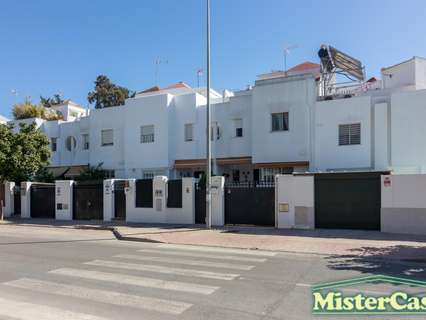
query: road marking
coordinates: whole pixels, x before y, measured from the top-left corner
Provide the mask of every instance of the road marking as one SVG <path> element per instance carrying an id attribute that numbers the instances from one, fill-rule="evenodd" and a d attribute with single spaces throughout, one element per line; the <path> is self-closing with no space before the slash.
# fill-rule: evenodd
<path id="1" fill-rule="evenodd" d="M 84 299 L 104 303 L 115 305 L 138 308 L 176 315 L 180 314 L 192 306 L 192 304 L 182 302 L 126 294 L 112 291 L 108 291 L 58 283 L 48 281 L 44 281 L 26 278 L 16 280 L 4 283 L 4 285 L 43 293 L 53 294 Z M 56 319 L 63 319 L 60 317 Z"/>
<path id="2" fill-rule="evenodd" d="M 263 258 L 241 257 L 236 256 L 218 255 L 214 255 L 192 252 L 180 252 L 160 250 L 148 249 L 142 249 L 137 251 L 147 253 L 163 254 L 167 255 L 180 256 L 192 257 L 207 258 L 225 260 L 239 261 L 246 262 L 257 262 L 262 263 L 266 261 L 268 259 Z"/>
<path id="3" fill-rule="evenodd" d="M 239 274 L 220 273 L 190 269 L 186 269 L 169 267 L 154 265 L 139 264 L 118 262 L 117 261 L 93 260 L 84 264 L 88 265 L 115 268 L 131 270 L 143 271 L 163 273 L 168 274 L 172 274 L 185 276 L 206 278 L 222 280 L 232 280 L 239 276 Z"/>
<path id="4" fill-rule="evenodd" d="M 208 295 L 219 289 L 219 287 L 174 281 L 169 281 L 152 278 L 141 277 L 122 274 L 118 274 L 103 272 L 80 269 L 62 268 L 61 269 L 53 270 L 49 272 L 54 274 L 87 279 L 94 280 L 111 282 L 121 284 L 138 286 L 162 289 Z"/>
<path id="5" fill-rule="evenodd" d="M 59 320 L 57 319 L 66 320 L 109 320 L 105 318 L 92 315 L 74 312 L 44 305 L 22 302 L 0 298 L 0 316 L 9 317 L 12 319 L 29 320 L 39 319 L 46 320 Z"/>
<path id="6" fill-rule="evenodd" d="M 261 251 L 245 249 L 221 248 L 217 247 L 197 246 L 191 245 L 183 245 L 165 244 L 161 244 L 156 247 L 159 248 L 178 250 L 197 251 L 206 252 L 215 252 L 246 255 L 261 256 L 265 256 L 272 257 L 276 255 L 276 253 L 267 251 Z"/>
<path id="7" fill-rule="evenodd" d="M 124 254 L 114 256 L 115 258 L 132 259 L 137 260 L 157 262 L 172 263 L 187 265 L 196 266 L 200 266 L 217 268 L 221 268 L 241 270 L 251 270 L 254 266 L 227 263 L 215 262 L 203 260 L 195 260 L 181 259 L 170 257 L 159 257 L 138 255 Z"/>

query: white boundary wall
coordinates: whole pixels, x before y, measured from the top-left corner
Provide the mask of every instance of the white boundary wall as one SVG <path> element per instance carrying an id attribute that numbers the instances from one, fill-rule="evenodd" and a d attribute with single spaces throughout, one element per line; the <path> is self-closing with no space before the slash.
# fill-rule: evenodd
<path id="1" fill-rule="evenodd" d="M 381 232 L 387 232 L 426 235 L 426 174 L 407 174 L 405 175 L 385 175 L 381 177 Z"/>
<path id="2" fill-rule="evenodd" d="M 129 185 L 126 189 L 126 222 L 151 223 L 163 223 L 186 224 L 195 224 L 195 203 L 194 180 L 193 178 L 182 178 L 182 208 L 167 208 L 167 184 L 168 178 L 164 176 L 156 176 L 153 180 L 153 208 L 136 208 L 136 180 L 134 179 L 129 180 Z"/>
<path id="3" fill-rule="evenodd" d="M 55 220 L 73 220 L 73 187 L 74 181 L 70 180 L 61 180 L 55 181 Z"/>
<path id="4" fill-rule="evenodd" d="M 314 176 L 282 175 L 277 175 L 275 179 L 275 195 L 276 225 L 277 228 L 296 228 L 311 229 L 315 228 L 314 213 Z"/>
<path id="5" fill-rule="evenodd" d="M 4 217 L 10 217 L 14 211 L 14 189 L 15 183 L 13 182 L 5 182 L 5 201 L 3 211 L 4 213 Z"/>
<path id="6" fill-rule="evenodd" d="M 31 218 L 31 207 L 30 209 L 31 203 L 31 182 L 21 182 L 21 218 Z"/>

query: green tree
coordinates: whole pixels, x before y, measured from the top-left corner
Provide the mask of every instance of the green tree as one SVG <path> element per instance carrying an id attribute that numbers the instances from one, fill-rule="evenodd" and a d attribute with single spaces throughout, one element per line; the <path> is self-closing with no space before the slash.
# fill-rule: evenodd
<path id="1" fill-rule="evenodd" d="M 49 164 L 50 151 L 48 138 L 41 131 L 37 129 L 35 124 L 19 124 L 19 130 L 14 130 L 14 126 L 10 124 L 4 125 L 0 125 L 0 179 L 8 181 L 18 182 L 31 180 L 39 172 Z"/>
<path id="2" fill-rule="evenodd" d="M 88 102 L 92 104 L 93 103 L 95 104 L 95 108 L 97 109 L 110 107 L 124 105 L 126 99 L 135 95 L 135 93 L 130 91 L 127 88 L 116 85 L 105 75 L 99 75 L 94 83 L 95 85 L 94 90 L 88 93 Z"/>
<path id="3" fill-rule="evenodd" d="M 45 114 L 45 110 L 46 111 L 44 107 L 40 105 L 33 104 L 29 98 L 26 98 L 24 102 L 14 105 L 13 110 L 12 112 L 15 119 L 17 120 L 31 118 L 44 118 Z"/>
<path id="4" fill-rule="evenodd" d="M 52 96 L 54 97 L 49 98 L 45 98 L 42 96 L 40 96 L 40 104 L 44 106 L 45 108 L 49 108 L 53 106 L 62 104 L 65 101 L 61 98 L 60 94 L 56 94 Z"/>

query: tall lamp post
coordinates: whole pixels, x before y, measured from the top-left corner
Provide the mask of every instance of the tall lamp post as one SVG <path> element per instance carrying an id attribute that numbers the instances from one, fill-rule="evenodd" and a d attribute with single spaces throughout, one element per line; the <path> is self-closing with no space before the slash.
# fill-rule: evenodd
<path id="1" fill-rule="evenodd" d="M 210 40 L 210 0 L 207 0 L 207 62 L 207 67 L 206 65 L 207 73 L 207 97 L 206 120 L 207 120 L 206 127 L 207 131 L 206 138 L 207 139 L 206 144 L 207 171 L 206 174 L 206 227 L 210 230 L 212 221 L 211 212 L 211 156 L 211 121 L 210 98 Z"/>

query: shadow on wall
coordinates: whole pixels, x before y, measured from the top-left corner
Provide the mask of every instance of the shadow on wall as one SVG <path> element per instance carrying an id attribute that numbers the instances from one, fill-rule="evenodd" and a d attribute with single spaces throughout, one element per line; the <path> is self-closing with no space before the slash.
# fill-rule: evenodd
<path id="1" fill-rule="evenodd" d="M 411 246 L 403 245 L 396 245 L 383 248 L 371 247 L 363 247 L 350 250 L 353 254 L 343 255 L 333 255 L 327 257 L 328 267 L 333 270 L 348 270 L 357 271 L 362 273 L 375 274 L 380 274 L 401 277 L 414 277 L 419 280 L 426 280 L 426 247 Z"/>

